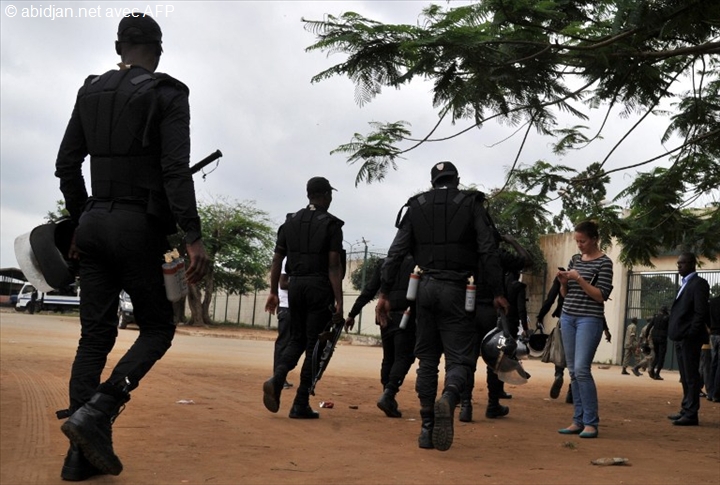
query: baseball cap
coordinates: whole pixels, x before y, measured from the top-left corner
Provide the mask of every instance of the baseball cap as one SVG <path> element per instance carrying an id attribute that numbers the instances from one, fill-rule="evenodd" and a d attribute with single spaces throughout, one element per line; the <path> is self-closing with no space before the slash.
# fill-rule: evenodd
<path id="1" fill-rule="evenodd" d="M 458 176 L 458 172 L 456 167 L 451 162 L 447 161 L 442 161 L 433 166 L 431 170 L 431 183 L 435 183 L 439 178 L 447 176 Z"/>
<path id="2" fill-rule="evenodd" d="M 338 190 L 331 186 L 329 181 L 323 177 L 312 177 L 307 183 L 307 194 L 318 193 L 324 193 L 329 192 L 332 190 Z"/>
<path id="3" fill-rule="evenodd" d="M 162 32 L 160 27 L 154 19 L 148 15 L 140 12 L 132 12 L 121 19 L 118 28 L 118 42 L 126 42 L 134 44 L 141 44 L 162 43 Z"/>

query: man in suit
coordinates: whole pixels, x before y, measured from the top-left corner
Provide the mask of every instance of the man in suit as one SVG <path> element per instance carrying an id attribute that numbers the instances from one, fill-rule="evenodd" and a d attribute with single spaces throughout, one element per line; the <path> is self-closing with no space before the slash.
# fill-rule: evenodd
<path id="1" fill-rule="evenodd" d="M 668 416 L 676 426 L 695 426 L 699 425 L 698 414 L 700 403 L 700 391 L 703 384 L 699 371 L 701 348 L 704 343 L 708 342 L 709 312 L 709 285 L 707 281 L 699 276 L 696 271 L 697 260 L 694 253 L 684 252 L 678 258 L 677 263 L 678 271 L 682 279 L 681 286 L 670 310 L 668 336 L 674 343 L 677 356 L 683 392 L 681 412 Z"/>

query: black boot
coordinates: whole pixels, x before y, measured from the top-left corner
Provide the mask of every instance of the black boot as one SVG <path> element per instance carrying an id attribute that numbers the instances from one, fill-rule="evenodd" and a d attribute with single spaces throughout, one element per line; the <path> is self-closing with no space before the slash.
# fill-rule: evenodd
<path id="1" fill-rule="evenodd" d="M 485 416 L 489 419 L 494 419 L 506 416 L 509 412 L 509 407 L 499 404 L 499 402 L 492 401 L 487 405 Z"/>
<path id="2" fill-rule="evenodd" d="M 459 400 L 459 393 L 452 386 L 448 386 L 443 392 L 442 396 L 435 404 L 435 421 L 432 434 L 432 441 L 435 448 L 441 451 L 445 451 L 449 449 L 453 443 L 454 433 L 453 425 L 455 408 Z"/>
<path id="3" fill-rule="evenodd" d="M 129 393 L 105 382 L 98 388 L 98 392 L 83 406 L 71 415 L 61 427 L 62 432 L 73 442 L 77 444 L 88 461 L 103 473 L 114 475 L 119 475 L 124 467 L 114 452 L 112 442 L 112 424 L 123 406 L 130 398 Z"/>
<path id="4" fill-rule="evenodd" d="M 624 375 L 629 375 L 629 373 L 627 371 L 627 367 L 622 367 L 622 369 L 621 374 Z"/>
<path id="5" fill-rule="evenodd" d="M 387 417 L 396 418 L 402 417 L 402 413 L 399 411 L 397 402 L 395 398 L 397 391 L 386 387 L 383 393 L 377 402 L 377 407 L 385 413 Z"/>
<path id="6" fill-rule="evenodd" d="M 277 413 L 280 405 L 280 398 L 285 380 L 280 378 L 276 375 L 263 383 L 263 402 L 266 408 L 273 413 Z"/>
<path id="7" fill-rule="evenodd" d="M 569 404 L 573 404 L 574 403 L 573 399 L 572 390 L 570 386 L 569 385 L 568 389 L 565 402 Z"/>
<path id="8" fill-rule="evenodd" d="M 289 413 L 289 418 L 296 419 L 319 419 L 319 413 L 311 408 L 309 404 L 300 404 L 294 403 Z"/>
<path id="9" fill-rule="evenodd" d="M 464 422 L 472 422 L 473 414 L 472 402 L 471 399 L 462 399 L 460 404 L 459 421 Z"/>
<path id="10" fill-rule="evenodd" d="M 418 447 L 426 449 L 434 449 L 432 438 L 432 436 L 434 425 L 434 409 L 431 407 L 422 407 L 420 413 L 422 422 L 421 427 L 421 432 L 418 439 Z"/>
<path id="11" fill-rule="evenodd" d="M 94 476 L 103 474 L 103 472 L 93 465 L 87 460 L 79 447 L 75 444 L 71 443 L 61 471 L 61 479 L 68 481 L 82 481 Z"/>

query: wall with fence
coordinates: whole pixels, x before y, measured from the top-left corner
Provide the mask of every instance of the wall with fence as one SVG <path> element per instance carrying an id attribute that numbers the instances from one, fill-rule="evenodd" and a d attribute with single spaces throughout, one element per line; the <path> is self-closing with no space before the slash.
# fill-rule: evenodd
<path id="1" fill-rule="evenodd" d="M 621 362 L 625 329 L 632 317 L 637 317 L 641 324 L 638 329 L 642 328 L 646 318 L 655 307 L 653 293 L 641 285 L 642 278 L 661 275 L 672 280 L 675 288 L 679 288 L 676 265 L 677 255 L 665 255 L 654 260 L 655 268 L 638 266 L 630 270 L 618 262 L 620 247 L 616 243 L 607 249 L 607 254 L 614 262 L 613 292 L 605 307 L 605 313 L 612 336 L 612 342 L 608 343 L 603 339 L 596 354 L 595 361 L 616 364 Z M 540 274 L 524 273 L 521 280 L 527 285 L 529 328 L 534 330 L 537 315 L 559 267 L 566 267 L 572 256 L 578 252 L 573 232 L 543 236 L 539 242 L 547 262 L 546 270 Z M 277 328 L 277 317 L 265 312 L 265 304 L 269 291 L 261 291 L 241 296 L 218 292 L 214 295 L 210 308 L 210 316 L 214 321 L 243 324 L 265 328 Z M 367 259 L 373 256 L 384 257 L 386 253 L 358 251 L 347 254 L 347 269 L 343 284 L 344 309 L 347 316 L 360 292 L 352 287 L 350 275 Z M 353 333 L 378 336 L 381 330 L 375 323 L 375 301 L 371 301 L 363 309 L 360 315 L 356 318 Z M 720 293 L 720 259 L 714 262 L 701 261 L 700 273 Z M 550 316 L 551 310 L 544 320 L 545 329 L 548 333 L 558 322 Z M 668 364 L 674 365 L 674 354 L 668 356 Z M 372 274 L 365 274 L 366 281 L 371 278 Z"/>

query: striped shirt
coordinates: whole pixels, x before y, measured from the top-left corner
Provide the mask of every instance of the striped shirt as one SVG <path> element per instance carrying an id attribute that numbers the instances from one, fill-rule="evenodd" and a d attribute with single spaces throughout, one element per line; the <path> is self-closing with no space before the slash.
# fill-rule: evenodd
<path id="1" fill-rule="evenodd" d="M 608 299 L 613 288 L 612 284 L 613 274 L 613 262 L 605 253 L 600 257 L 590 261 L 583 261 L 579 254 L 573 256 L 567 270 L 576 269 L 583 279 L 600 289 L 604 300 Z M 597 302 L 588 295 L 576 281 L 570 280 L 567 287 L 567 294 L 564 299 L 563 312 L 577 316 L 591 316 L 604 317 L 604 303 Z"/>

